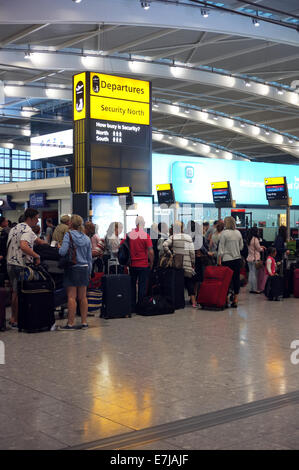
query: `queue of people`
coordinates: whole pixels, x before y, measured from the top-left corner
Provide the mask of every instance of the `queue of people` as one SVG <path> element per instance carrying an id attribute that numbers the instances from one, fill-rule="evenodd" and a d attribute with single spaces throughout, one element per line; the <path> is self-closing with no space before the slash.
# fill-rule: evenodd
<path id="1" fill-rule="evenodd" d="M 38 224 L 39 214 L 37 210 L 29 208 L 19 219 L 19 223 L 10 227 L 5 217 L 0 217 L 0 262 L 2 275 L 7 274 L 12 288 L 11 317 L 9 324 L 12 328 L 18 328 L 18 283 L 21 273 L 28 264 L 40 265 L 40 257 L 35 250 L 35 246 L 44 244 L 56 246 L 60 255 L 64 256 L 71 251 L 75 254 L 75 262 L 66 268 L 64 274 L 64 286 L 67 292 L 68 302 L 68 321 L 63 330 L 75 330 L 75 317 L 78 303 L 81 316 L 81 329 L 88 329 L 87 318 L 88 307 L 87 298 L 87 289 L 91 276 L 95 270 L 108 272 L 111 260 L 118 264 L 118 250 L 123 243 L 128 243 L 130 254 L 129 273 L 131 277 L 132 305 L 132 312 L 136 312 L 136 306 L 147 294 L 147 288 L 151 270 L 158 268 L 163 257 L 173 257 L 176 267 L 184 271 L 184 284 L 190 298 L 190 303 L 193 308 L 197 307 L 197 294 L 204 277 L 205 267 L 211 263 L 229 267 L 233 272 L 230 294 L 231 307 L 237 308 L 240 289 L 240 274 L 242 263 L 247 262 L 249 274 L 249 293 L 260 294 L 264 289 L 267 278 L 276 275 L 276 264 L 288 253 L 285 246 L 286 232 L 285 227 L 280 227 L 274 246 L 268 250 L 268 257 L 264 267 L 261 258 L 267 247 L 260 243 L 258 230 L 255 226 L 249 231 L 248 238 L 244 241 L 233 217 L 227 217 L 214 223 L 212 228 L 207 222 L 201 226 L 196 221 L 190 221 L 185 228 L 182 222 L 176 221 L 170 228 L 164 223 L 154 224 L 148 234 L 145 229 L 145 222 L 142 216 L 136 217 L 136 227 L 122 238 L 123 226 L 119 221 L 111 223 L 104 238 L 100 238 L 96 233 L 96 227 L 90 220 L 84 223 L 79 215 L 63 215 L 58 226 L 54 228 L 52 220 L 47 219 L 46 241 L 41 238 Z M 258 269 L 263 269 L 263 288 L 258 287 Z M 244 248 L 247 244 L 248 253 L 244 261 Z"/>

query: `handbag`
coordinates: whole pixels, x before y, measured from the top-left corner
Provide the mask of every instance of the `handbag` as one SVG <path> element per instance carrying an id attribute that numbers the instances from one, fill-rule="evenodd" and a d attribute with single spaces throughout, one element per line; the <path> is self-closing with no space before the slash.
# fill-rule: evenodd
<path id="1" fill-rule="evenodd" d="M 172 254 L 168 255 L 167 254 L 163 254 L 160 259 L 159 267 L 163 269 L 166 269 L 173 268 L 174 260 L 173 261 L 173 256 Z"/>
<path id="2" fill-rule="evenodd" d="M 59 261 L 58 263 L 58 267 L 65 270 L 77 264 L 76 252 L 76 248 L 71 235 L 70 231 L 68 232 L 70 240 L 70 241 L 68 250 L 66 254 L 67 255 L 62 256 Z"/>

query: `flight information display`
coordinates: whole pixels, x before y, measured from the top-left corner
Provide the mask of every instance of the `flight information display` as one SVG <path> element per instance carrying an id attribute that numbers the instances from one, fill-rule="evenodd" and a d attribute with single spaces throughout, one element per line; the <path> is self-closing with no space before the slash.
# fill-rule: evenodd
<path id="1" fill-rule="evenodd" d="M 265 185 L 266 197 L 269 203 L 276 203 L 279 205 L 283 204 L 288 205 L 288 188 L 287 184 L 286 177 L 275 177 L 273 178 L 265 178 Z"/>
<path id="2" fill-rule="evenodd" d="M 216 207 L 231 207 L 232 203 L 232 197 L 231 193 L 230 182 L 229 181 L 225 181 L 223 182 L 219 182 L 211 183 L 212 190 L 213 202 L 215 203 Z"/>

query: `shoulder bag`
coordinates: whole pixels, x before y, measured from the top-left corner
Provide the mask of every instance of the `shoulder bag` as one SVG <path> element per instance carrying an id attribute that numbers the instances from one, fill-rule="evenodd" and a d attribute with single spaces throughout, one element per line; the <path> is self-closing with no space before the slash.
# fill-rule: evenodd
<path id="1" fill-rule="evenodd" d="M 66 255 L 62 256 L 60 259 L 58 263 L 59 268 L 63 269 L 67 269 L 77 264 L 76 252 L 76 248 L 72 238 L 71 232 L 70 231 L 68 232 L 69 236 L 69 247 L 67 252 Z"/>

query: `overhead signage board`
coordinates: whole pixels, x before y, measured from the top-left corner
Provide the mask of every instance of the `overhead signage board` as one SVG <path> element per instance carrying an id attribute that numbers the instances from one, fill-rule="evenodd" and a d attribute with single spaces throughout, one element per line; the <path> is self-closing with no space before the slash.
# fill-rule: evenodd
<path id="1" fill-rule="evenodd" d="M 86 81 L 86 73 L 81 73 L 74 76 L 73 89 L 73 115 L 74 121 L 84 119 L 86 118 Z"/>
<path id="2" fill-rule="evenodd" d="M 137 79 L 116 76 L 94 72 L 84 72 L 73 75 L 73 108 L 74 130 L 74 166 L 72 174 L 72 192 L 80 194 L 86 194 L 92 191 L 101 192 L 113 192 L 117 186 L 131 185 L 135 193 L 151 194 L 151 148 L 152 144 L 151 135 L 151 82 Z"/>
<path id="3" fill-rule="evenodd" d="M 70 154 L 72 154 L 73 150 L 73 133 L 72 128 L 68 130 L 62 131 L 33 137 L 30 139 L 30 143 L 31 151 L 30 149 L 31 160 L 35 160 Z"/>
<path id="4" fill-rule="evenodd" d="M 175 203 L 175 197 L 172 185 L 171 183 L 167 184 L 162 184 L 156 185 L 157 195 L 158 199 L 158 203 L 161 205 L 164 204 L 169 206 Z"/>
<path id="5" fill-rule="evenodd" d="M 266 197 L 268 201 L 270 206 L 287 206 L 289 203 L 288 189 L 286 177 L 273 177 L 264 179 L 265 185 Z"/>
<path id="6" fill-rule="evenodd" d="M 216 206 L 217 207 L 221 208 L 222 207 L 231 207 L 232 205 L 232 197 L 231 193 L 230 182 L 228 181 L 224 181 L 222 182 L 212 182 L 211 185 L 212 191 L 213 201 Z"/>

